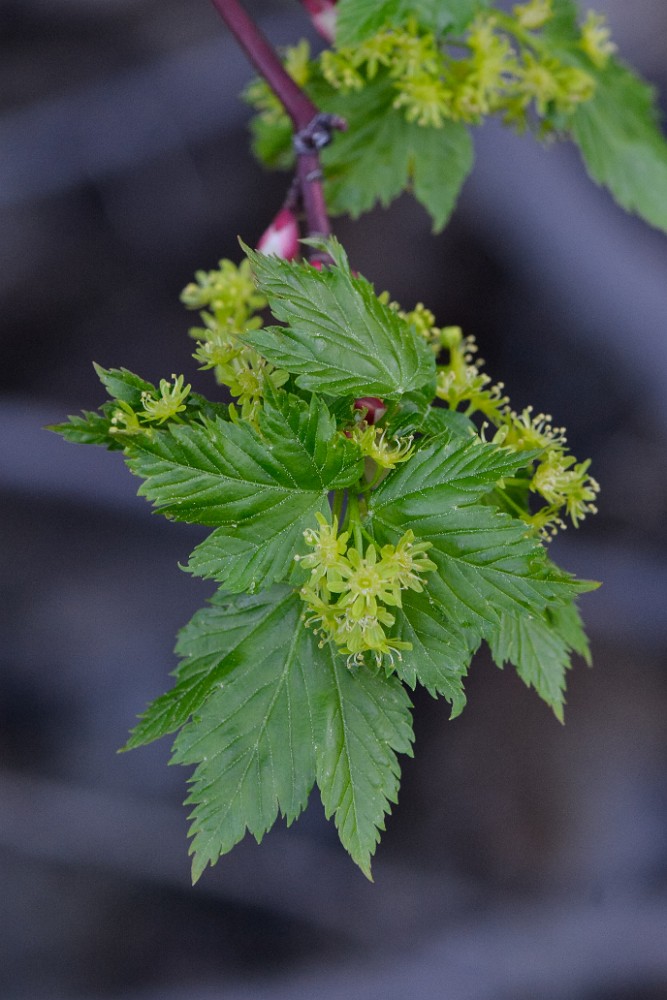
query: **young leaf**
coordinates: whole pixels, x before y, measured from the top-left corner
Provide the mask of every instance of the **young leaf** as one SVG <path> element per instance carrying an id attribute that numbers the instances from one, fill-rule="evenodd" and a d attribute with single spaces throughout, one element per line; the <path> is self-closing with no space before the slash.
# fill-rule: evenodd
<path id="1" fill-rule="evenodd" d="M 289 825 L 304 808 L 315 778 L 314 743 L 307 675 L 313 670 L 312 637 L 301 624 L 301 600 L 295 594 L 283 606 L 282 620 L 274 623 L 270 640 L 247 643 L 233 671 L 224 677 L 193 720 L 184 727 L 174 743 L 173 763 L 198 765 L 192 779 L 187 803 L 194 806 L 190 831 L 193 881 L 198 880 L 206 866 L 231 849 L 249 831 L 259 842 L 281 812 Z"/>
<path id="2" fill-rule="evenodd" d="M 566 684 L 566 673 L 571 665 L 571 652 L 579 652 L 586 657 L 588 645 L 582 630 L 576 605 L 572 601 L 560 607 L 548 610 L 541 616 L 518 616 L 503 614 L 498 628 L 493 630 L 487 638 L 495 661 L 501 668 L 507 661 L 515 666 L 519 675 L 526 685 L 535 689 L 538 694 L 553 710 L 559 721 L 563 722 L 564 695 Z"/>
<path id="3" fill-rule="evenodd" d="M 396 658 L 395 667 L 397 675 L 414 690 L 417 681 L 427 689 L 432 696 L 443 695 L 452 705 L 451 718 L 458 716 L 466 705 L 463 683 L 473 653 L 465 635 L 446 619 L 439 608 L 429 598 L 426 592 L 420 594 L 407 589 L 402 597 L 402 607 L 395 609 L 396 623 L 394 633 L 397 639 L 412 643 L 412 649 L 402 651 L 400 659 Z"/>
<path id="4" fill-rule="evenodd" d="M 328 516 L 327 492 L 350 485 L 361 475 L 362 466 L 357 445 L 335 432 L 335 425 L 322 401 L 313 396 L 310 405 L 291 396 L 284 409 L 268 404 L 260 418 L 260 434 L 247 424 L 208 422 L 207 427 L 175 426 L 135 445 L 127 462 L 133 472 L 146 480 L 139 490 L 163 513 L 176 519 L 219 528 L 194 551 L 189 567 L 192 572 L 218 580 L 231 591 L 260 588 L 287 574 L 304 529 L 312 525 L 316 511 Z"/>
<path id="5" fill-rule="evenodd" d="M 280 368 L 298 375 L 297 384 L 307 390 L 343 395 L 393 397 L 421 387 L 434 378 L 435 366 L 432 352 L 411 326 L 394 311 L 380 302 L 367 280 L 353 276 L 342 247 L 333 239 L 325 244 L 335 260 L 335 266 L 320 271 L 306 264 L 294 264 L 246 249 L 260 289 L 267 298 L 273 314 L 288 326 L 284 328 L 266 328 L 244 333 L 243 340 Z"/>
<path id="6" fill-rule="evenodd" d="M 630 212 L 635 212 L 657 228 L 667 231 L 667 142 L 657 126 L 657 110 L 652 89 L 617 61 L 611 60 L 605 68 L 599 70 L 587 63 L 585 68 L 596 79 L 596 90 L 592 99 L 581 104 L 572 119 L 572 135 L 579 146 L 589 173 L 594 180 L 609 188 L 617 202 Z"/>
<path id="7" fill-rule="evenodd" d="M 469 129 L 461 122 L 445 121 L 440 128 L 425 127 L 406 120 L 405 115 L 392 107 L 397 93 L 387 74 L 380 74 L 360 91 L 342 94 L 323 85 L 312 87 L 315 98 L 322 107 L 343 115 L 348 123 L 347 131 L 338 135 L 335 142 L 323 151 L 327 203 L 333 215 L 348 214 L 355 218 L 371 209 L 377 202 L 386 207 L 405 190 L 411 188 L 416 198 L 432 216 L 435 232 L 442 229 L 452 212 L 462 186 L 473 165 L 473 147 Z"/>
<path id="8" fill-rule="evenodd" d="M 294 620 L 294 591 L 284 587 L 276 587 L 259 595 L 231 597 L 220 590 L 211 600 L 211 606 L 200 610 L 179 634 L 176 652 L 182 659 L 176 672 L 177 680 L 175 687 L 151 703 L 132 732 L 124 750 L 129 750 L 161 738 L 184 725 L 192 714 L 198 712 L 207 699 L 234 668 L 257 664 L 274 649 L 274 635 L 280 636 L 289 626 L 284 623 Z"/>
<path id="9" fill-rule="evenodd" d="M 411 744 L 413 739 L 408 695 L 399 680 L 362 668 L 352 674 L 344 660 L 327 645 L 320 652 L 312 669 L 308 674 L 316 748 L 317 782 L 327 818 L 333 816 L 342 843 L 367 877 L 371 878 L 371 861 L 384 826 L 384 815 L 397 800 L 400 770 L 396 753 L 412 754 Z"/>

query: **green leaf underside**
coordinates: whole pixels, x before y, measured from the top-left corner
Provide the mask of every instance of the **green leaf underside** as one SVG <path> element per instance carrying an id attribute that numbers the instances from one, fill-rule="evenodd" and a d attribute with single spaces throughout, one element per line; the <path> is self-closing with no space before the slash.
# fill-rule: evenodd
<path id="1" fill-rule="evenodd" d="M 149 743 L 175 731 L 186 723 L 192 714 L 197 712 L 226 676 L 237 667 L 261 662 L 262 658 L 272 654 L 275 636 L 278 643 L 285 629 L 298 627 L 293 590 L 283 587 L 277 587 L 257 595 L 232 598 L 220 591 L 211 601 L 212 606 L 200 610 L 179 634 L 176 652 L 182 659 L 176 672 L 177 682 L 174 688 L 151 703 L 134 729 L 124 749 L 128 750 Z"/>
<path id="2" fill-rule="evenodd" d="M 341 841 L 366 876 L 370 878 L 371 861 L 384 826 L 384 816 L 397 800 L 400 772 L 396 753 L 412 754 L 411 746 L 413 738 L 409 698 L 405 689 L 397 679 L 363 668 L 353 674 L 346 666 L 345 659 L 334 654 L 330 646 L 325 646 L 318 654 L 317 667 L 322 663 L 327 667 L 312 672 L 314 721 L 317 746 L 317 780 L 327 818 L 333 816 Z"/>
<path id="3" fill-rule="evenodd" d="M 549 610 L 542 616 L 524 617 L 501 616 L 499 627 L 490 633 L 488 640 L 495 662 L 501 667 L 507 662 L 514 665 L 519 676 L 528 687 L 532 687 L 553 710 L 559 721 L 563 721 L 564 696 L 566 684 L 566 673 L 571 665 L 571 652 L 578 652 L 585 657 L 589 656 L 588 645 L 582 630 L 578 611 L 573 601 L 561 607 Z"/>
<path id="4" fill-rule="evenodd" d="M 309 649 L 313 641 L 300 622 L 301 602 L 296 594 L 280 604 L 283 618 L 271 626 L 270 637 L 253 635 L 252 654 L 247 647 L 233 671 L 227 674 L 191 721 L 181 731 L 174 744 L 173 763 L 198 765 L 193 775 L 187 804 L 193 805 L 190 828 L 193 882 L 198 879 L 206 866 L 231 849 L 249 831 L 259 842 L 281 813 L 289 825 L 304 808 L 315 779 L 315 738 L 308 692 L 310 673 L 317 668 Z"/>
<path id="5" fill-rule="evenodd" d="M 599 71 L 586 62 L 585 68 L 596 78 L 596 90 L 592 99 L 579 107 L 572 120 L 572 134 L 580 149 L 589 173 L 594 180 L 608 188 L 620 205 L 630 212 L 635 212 L 655 227 L 667 231 L 667 144 L 657 125 L 657 111 L 653 89 L 614 59 L 606 67 Z"/>
<path id="6" fill-rule="evenodd" d="M 336 33 L 336 42 L 338 46 L 354 45 L 371 36 L 388 23 L 400 24 L 413 15 L 423 27 L 438 32 L 446 30 L 462 31 L 472 19 L 478 10 L 488 6 L 487 0 L 381 0 L 339 0 Z"/>
<path id="7" fill-rule="evenodd" d="M 436 231 L 441 230 L 451 215 L 463 183 L 472 168 L 474 155 L 470 132 L 462 122 L 444 122 L 441 128 L 424 127 L 407 121 L 403 112 L 392 107 L 397 94 L 392 82 L 383 72 L 360 91 L 344 94 L 333 90 L 324 82 L 312 86 L 315 101 L 325 109 L 342 115 L 348 123 L 348 131 L 336 135 L 335 141 L 323 151 L 322 157 L 325 170 L 327 204 L 333 215 L 348 214 L 354 218 L 370 210 L 377 202 L 386 207 L 405 190 L 411 188 L 416 198 L 430 214 Z"/>
<path id="8" fill-rule="evenodd" d="M 335 431 L 335 425 L 322 401 L 313 396 L 310 406 L 292 396 L 283 406 L 267 406 L 260 420 L 260 434 L 247 424 L 212 422 L 205 428 L 177 425 L 136 446 L 127 462 L 133 472 L 146 480 L 139 490 L 163 513 L 176 519 L 216 527 L 217 531 L 196 548 L 188 567 L 193 573 L 218 580 L 230 591 L 253 590 L 284 577 L 291 567 L 294 553 L 302 546 L 302 530 L 312 525 L 316 511 L 328 514 L 327 492 L 350 485 L 360 477 L 362 466 L 357 446 Z"/>
<path id="9" fill-rule="evenodd" d="M 463 688 L 463 681 L 466 676 L 472 652 L 464 634 L 453 626 L 443 615 L 437 606 L 431 602 L 426 592 L 419 594 L 408 590 L 402 596 L 402 607 L 395 610 L 396 624 L 392 632 L 396 638 L 412 644 L 412 650 L 401 650 L 401 658 L 395 657 L 395 668 L 397 675 L 414 690 L 417 682 L 426 688 L 432 696 L 443 695 L 452 705 L 451 718 L 458 716 L 466 705 L 466 699 Z"/>
<path id="10" fill-rule="evenodd" d="M 377 299 L 372 287 L 365 279 L 353 277 L 339 244 L 326 244 L 336 258 L 336 266 L 320 271 L 247 250 L 260 289 L 266 296 L 273 314 L 288 326 L 284 328 L 265 328 L 244 334 L 243 339 L 272 363 L 299 376 L 296 383 L 304 389 L 342 395 L 375 395 L 391 397 L 419 388 L 435 377 L 433 354 L 409 324 Z"/>

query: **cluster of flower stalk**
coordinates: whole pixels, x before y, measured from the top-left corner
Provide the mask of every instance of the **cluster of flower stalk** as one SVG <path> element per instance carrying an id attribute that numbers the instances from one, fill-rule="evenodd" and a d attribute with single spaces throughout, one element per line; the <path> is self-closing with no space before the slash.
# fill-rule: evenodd
<path id="1" fill-rule="evenodd" d="M 198 342 L 194 356 L 203 371 L 212 369 L 219 384 L 227 386 L 236 401 L 230 408 L 230 419 L 255 423 L 269 382 L 274 389 L 282 386 L 289 378 L 288 373 L 275 368 L 256 352 L 242 343 L 238 337 L 245 332 L 261 327 L 263 320 L 256 314 L 267 306 L 266 300 L 257 290 L 253 281 L 248 260 L 238 266 L 228 260 L 221 260 L 217 269 L 208 272 L 199 270 L 195 275 L 196 281 L 187 285 L 180 298 L 187 308 L 200 310 L 202 326 L 191 329 L 190 334 Z M 288 216 L 289 238 L 296 254 L 298 243 L 296 220 L 291 212 L 285 210 L 274 222 L 260 248 L 264 252 L 275 252 L 282 257 L 280 235 L 283 231 L 284 216 Z"/>
<path id="2" fill-rule="evenodd" d="M 594 76 L 579 67 L 557 59 L 539 33 L 554 17 L 552 0 L 534 0 L 514 6 L 512 15 L 500 11 L 480 12 L 462 38 L 446 39 L 449 50 L 433 32 L 422 30 L 414 19 L 400 28 L 389 25 L 353 47 L 340 47 L 326 50 L 313 62 L 306 42 L 286 50 L 285 67 L 301 87 L 307 87 L 310 79 L 321 74 L 331 87 L 344 93 L 362 90 L 382 72 L 386 73 L 395 91 L 393 107 L 404 111 L 406 119 L 421 126 L 440 128 L 447 120 L 478 124 L 487 115 L 500 113 L 506 122 L 522 132 L 530 122 L 531 108 L 541 120 L 541 130 L 546 136 L 595 92 Z M 580 28 L 579 48 L 597 69 L 602 68 L 616 49 L 603 16 L 590 11 Z M 266 119 L 274 122 L 283 115 L 281 105 L 263 81 L 255 81 L 246 92 L 246 97 Z M 326 29 L 318 29 L 332 43 L 335 39 L 335 5 L 328 3 Z"/>
<path id="3" fill-rule="evenodd" d="M 396 546 L 388 544 L 378 548 L 372 540 L 364 547 L 360 524 L 354 524 L 354 540 L 350 541 L 350 530 L 339 533 L 338 519 L 334 514 L 331 526 L 322 514 L 317 514 L 318 528 L 304 531 L 304 540 L 313 551 L 304 557 L 294 556 L 302 569 L 310 570 L 309 579 L 299 592 L 307 607 L 302 619 L 307 627 L 313 627 L 321 647 L 330 640 L 347 658 L 348 667 L 358 666 L 365 662 L 365 653 L 371 653 L 378 668 L 387 660 L 390 669 L 395 657 L 401 658 L 401 650 L 412 649 L 411 643 L 387 634 L 395 623 L 395 616 L 388 608 L 401 608 L 402 592 L 407 589 L 422 592 L 424 581 L 421 575 L 437 568 L 426 554 L 431 545 L 427 542 L 416 542 L 412 531 L 406 532 Z"/>

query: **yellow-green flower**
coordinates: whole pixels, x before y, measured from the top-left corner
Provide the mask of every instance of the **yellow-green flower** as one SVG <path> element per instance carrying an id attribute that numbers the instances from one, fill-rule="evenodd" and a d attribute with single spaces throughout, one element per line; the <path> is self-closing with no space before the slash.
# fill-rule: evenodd
<path id="1" fill-rule="evenodd" d="M 380 467 L 386 469 L 392 469 L 398 464 L 408 460 L 415 450 L 412 446 L 413 438 L 412 434 L 402 439 L 397 437 L 388 441 L 385 428 L 381 430 L 373 426 L 360 426 L 354 428 L 352 435 L 353 439 L 359 446 L 362 455 L 371 459 Z"/>
<path id="2" fill-rule="evenodd" d="M 237 402 L 241 407 L 241 418 L 252 423 L 256 420 L 268 383 L 275 389 L 283 385 L 289 379 L 289 373 L 275 368 L 251 348 L 243 348 L 230 364 L 216 366 L 216 375 L 219 382 L 228 386 L 232 395 L 237 398 Z"/>
<path id="3" fill-rule="evenodd" d="M 605 67 L 611 55 L 617 50 L 617 46 L 611 40 L 611 32 L 608 26 L 604 15 L 590 11 L 587 16 L 581 28 L 581 35 L 580 46 L 596 67 L 600 69 Z"/>
<path id="4" fill-rule="evenodd" d="M 401 538 L 396 546 L 388 545 L 384 546 L 381 551 L 382 561 L 386 568 L 388 573 L 394 576 L 401 589 L 410 589 L 417 592 L 422 592 L 424 581 L 419 575 L 437 569 L 437 565 L 426 556 L 426 552 L 432 547 L 430 542 L 415 542 L 415 536 L 412 530 L 408 530 Z"/>
<path id="5" fill-rule="evenodd" d="M 505 412 L 505 426 L 507 430 L 497 443 L 501 443 L 515 450 L 549 449 L 555 447 L 562 449 L 566 442 L 565 428 L 552 427 L 552 417 L 548 414 L 540 413 L 533 415 L 535 409 L 531 406 L 527 406 L 520 414 L 509 410 Z"/>
<path id="6" fill-rule="evenodd" d="M 378 563 L 376 546 L 371 543 L 367 548 L 364 556 L 355 548 L 350 548 L 347 553 L 347 562 L 333 568 L 329 576 L 328 587 L 331 592 L 341 594 L 336 607 L 348 609 L 349 617 L 356 620 L 369 615 L 376 616 L 378 612 L 378 602 L 393 606 L 400 606 L 401 601 L 399 584 L 396 575 L 381 559 Z"/>
<path id="7" fill-rule="evenodd" d="M 127 402 L 118 400 L 118 408 L 114 410 L 111 418 L 109 430 L 109 434 L 117 434 L 134 435 L 147 432 L 145 428 L 141 425 L 137 414 Z"/>
<path id="8" fill-rule="evenodd" d="M 143 392 L 141 396 L 141 402 L 144 412 L 143 419 L 161 424 L 186 409 L 185 401 L 191 389 L 191 385 L 184 386 L 184 376 L 172 375 L 173 384 L 163 378 L 159 384 L 160 397 L 156 398 L 148 391 Z"/>
<path id="9" fill-rule="evenodd" d="M 575 528 L 587 513 L 595 513 L 597 509 L 595 503 L 600 486 L 588 473 L 590 460 L 576 464 L 573 456 L 551 451 L 538 466 L 531 482 L 531 489 L 541 495 L 554 508 L 564 508 Z"/>
<path id="10" fill-rule="evenodd" d="M 346 552 L 349 532 L 338 533 L 338 518 L 334 515 L 330 526 L 322 513 L 318 512 L 314 515 L 319 525 L 319 530 L 313 529 L 306 529 L 303 533 L 306 544 L 314 550 L 304 557 L 295 556 L 295 560 L 299 562 L 302 568 L 311 570 L 309 585 L 310 589 L 321 584 L 328 586 L 328 579 L 330 574 L 334 569 L 345 565 L 344 556 Z"/>
<path id="11" fill-rule="evenodd" d="M 422 73 L 409 76 L 398 81 L 396 85 L 398 93 L 392 105 L 396 109 L 405 108 L 405 117 L 408 122 L 413 122 L 424 127 L 441 128 L 446 120 L 452 118 L 452 90 L 440 77 Z"/>
<path id="12" fill-rule="evenodd" d="M 535 30 L 540 28 L 552 18 L 553 14 L 553 0 L 530 0 L 530 2 L 513 6 L 513 13 L 521 27 L 530 30 Z"/>

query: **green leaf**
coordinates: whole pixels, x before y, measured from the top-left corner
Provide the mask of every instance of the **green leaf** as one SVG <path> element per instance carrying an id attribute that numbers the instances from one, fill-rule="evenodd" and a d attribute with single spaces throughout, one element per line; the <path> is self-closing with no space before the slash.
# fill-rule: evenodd
<path id="1" fill-rule="evenodd" d="M 563 43 L 579 42 L 580 34 L 578 20 L 579 10 L 577 4 L 574 0 L 553 0 L 552 15 L 541 30 L 542 38 L 551 45 L 559 45 Z"/>
<path id="2" fill-rule="evenodd" d="M 586 581 L 575 581 L 567 574 L 548 564 L 543 547 L 535 538 L 528 536 L 524 523 L 485 506 L 477 505 L 443 507 L 439 514 L 418 514 L 419 504 L 414 505 L 415 515 L 400 501 L 388 503 L 372 515 L 375 535 L 394 544 L 407 529 L 411 529 L 419 540 L 432 543 L 427 555 L 437 566 L 437 570 L 428 575 L 426 586 L 429 595 L 439 606 L 445 616 L 459 627 L 473 629 L 482 637 L 489 624 L 496 625 L 502 613 L 542 613 L 549 604 L 565 601 L 591 587 Z"/>
<path id="3" fill-rule="evenodd" d="M 190 828 L 193 882 L 198 880 L 206 866 L 231 849 L 249 831 L 259 842 L 281 813 L 289 825 L 304 809 L 315 778 L 313 723 L 308 693 L 308 674 L 313 671 L 312 638 L 299 622 L 302 604 L 297 594 L 282 604 L 283 622 L 272 626 L 270 640 L 247 642 L 233 671 L 226 674 L 195 717 L 183 729 L 174 743 L 173 763 L 198 765 L 192 779 L 187 804 L 193 805 Z"/>
<path id="4" fill-rule="evenodd" d="M 576 606 L 573 601 L 558 608 L 548 609 L 543 616 L 516 616 L 503 614 L 499 627 L 491 632 L 488 639 L 494 660 L 501 668 L 507 661 L 515 666 L 518 674 L 527 686 L 534 688 L 538 694 L 553 710 L 559 721 L 563 721 L 564 694 L 566 685 L 566 672 L 571 666 L 571 652 L 580 652 L 590 663 L 588 645 Z"/>
<path id="5" fill-rule="evenodd" d="M 94 367 L 97 374 L 110 396 L 114 399 L 125 402 L 135 409 L 140 409 L 142 393 L 147 392 L 155 395 L 157 391 L 154 385 L 124 368 L 107 370 L 94 362 Z"/>
<path id="6" fill-rule="evenodd" d="M 467 637 L 446 619 L 439 608 L 428 598 L 428 592 L 418 593 L 408 590 L 402 596 L 402 607 L 395 609 L 396 623 L 392 633 L 398 639 L 412 643 L 412 649 L 402 651 L 400 658 L 396 658 L 395 669 L 398 676 L 413 689 L 418 681 L 432 696 L 443 695 L 452 705 L 451 718 L 458 716 L 467 704 L 462 682 L 466 676 L 472 653 Z"/>
<path id="7" fill-rule="evenodd" d="M 332 240 L 325 245 L 335 260 L 335 266 L 320 271 L 306 264 L 294 264 L 246 249 L 260 288 L 268 300 L 273 314 L 288 326 L 284 328 L 266 328 L 245 333 L 242 339 L 278 367 L 298 375 L 297 384 L 304 389 L 341 395 L 393 397 L 418 388 L 435 378 L 434 358 L 427 345 L 397 313 L 379 301 L 371 284 L 362 278 L 353 276 L 341 245 Z"/>
<path id="8" fill-rule="evenodd" d="M 441 406 L 432 406 L 426 416 L 422 430 L 427 434 L 434 435 L 446 432 L 454 436 L 465 438 L 477 433 L 477 429 L 472 420 L 463 413 Z"/>
<path id="9" fill-rule="evenodd" d="M 543 546 L 527 532 L 525 523 L 489 508 L 472 502 L 490 491 L 502 476 L 511 474 L 532 458 L 533 452 L 517 453 L 475 440 L 444 437 L 419 450 L 412 458 L 390 474 L 369 500 L 369 520 L 375 535 L 394 543 L 410 528 L 418 539 L 432 543 L 428 555 L 439 569 L 428 576 L 426 590 L 449 621 L 459 627 L 475 629 L 480 637 L 489 624 L 496 625 L 501 613 L 541 613 L 549 603 L 567 600 L 575 593 L 589 588 L 588 584 L 573 579 L 548 562 Z"/>
<path id="10" fill-rule="evenodd" d="M 488 0 L 381 0 L 339 0 L 336 30 L 336 43 L 338 47 L 356 44 L 373 35 L 388 23 L 397 24 L 403 23 L 411 16 L 415 17 L 423 29 L 441 32 L 447 30 L 462 31 L 480 9 L 488 6 Z"/>
<path id="11" fill-rule="evenodd" d="M 329 516 L 328 492 L 350 485 L 360 477 L 363 468 L 357 446 L 337 432 L 324 402 L 313 396 L 310 405 L 290 396 L 282 406 L 267 405 L 260 418 L 260 434 L 247 424 L 209 422 L 206 427 L 175 426 L 135 445 L 127 463 L 133 472 L 146 480 L 139 490 L 164 514 L 175 519 L 212 526 L 218 529 L 195 550 L 188 567 L 193 573 L 218 580 L 231 591 L 253 590 L 284 577 L 291 567 L 294 554 L 302 542 L 302 531 L 313 524 L 316 511 Z"/>
<path id="12" fill-rule="evenodd" d="M 67 421 L 58 424 L 50 425 L 44 428 L 59 434 L 71 443 L 102 445 L 111 448 L 120 448 L 120 444 L 109 437 L 109 429 L 111 425 L 110 418 L 102 413 L 95 411 L 82 411 L 82 416 L 70 415 Z"/>
<path id="13" fill-rule="evenodd" d="M 585 68 L 596 79 L 596 92 L 591 100 L 580 105 L 571 121 L 572 134 L 582 153 L 588 172 L 595 181 L 609 188 L 617 202 L 627 210 L 638 214 L 655 227 L 667 232 L 667 143 L 657 124 L 658 116 L 653 89 L 619 63 L 611 59 L 606 68 L 599 70 L 586 61 Z"/>
<path id="14" fill-rule="evenodd" d="M 229 673 L 238 666 L 246 669 L 271 654 L 275 643 L 285 642 L 291 626 L 295 628 L 293 590 L 283 587 L 276 587 L 257 595 L 232 597 L 221 591 L 212 598 L 211 606 L 200 610 L 179 634 L 176 652 L 182 659 L 176 672 L 177 682 L 172 689 L 151 703 L 132 732 L 124 751 L 149 743 L 175 731 L 186 723 L 192 713 L 196 713 Z"/>
<path id="15" fill-rule="evenodd" d="M 398 679 L 362 667 L 353 674 L 347 667 L 344 659 L 325 645 L 308 677 L 316 746 L 317 780 L 327 818 L 333 816 L 342 843 L 367 877 L 371 878 L 371 863 L 390 804 L 397 801 L 400 771 L 396 753 L 411 754 L 412 733 L 409 697 Z"/>
<path id="16" fill-rule="evenodd" d="M 347 131 L 336 135 L 335 141 L 323 151 L 322 157 L 325 170 L 327 204 L 333 215 L 348 214 L 355 218 L 368 211 L 378 202 L 386 207 L 405 190 L 412 189 L 416 198 L 430 214 L 436 231 L 442 229 L 451 214 L 464 181 L 473 166 L 473 148 L 469 129 L 461 122 L 445 122 L 441 128 L 424 127 L 407 121 L 402 111 L 392 108 L 397 92 L 387 73 L 380 73 L 360 91 L 344 94 L 334 90 L 324 82 L 313 87 L 314 100 L 325 109 L 342 115 L 348 123 Z"/>
<path id="17" fill-rule="evenodd" d="M 268 167 L 275 169 L 289 169 L 294 161 L 294 151 L 292 143 L 293 133 L 291 122 L 287 116 L 276 119 L 267 120 L 257 113 L 250 121 L 250 127 L 252 138 L 252 148 L 255 156 Z"/>
<path id="18" fill-rule="evenodd" d="M 372 495 L 369 507 L 370 511 L 381 516 L 382 509 L 390 505 L 394 523 L 399 516 L 411 521 L 423 516 L 437 513 L 447 505 L 472 502 L 493 489 L 502 477 L 511 475 L 531 461 L 537 452 L 518 452 L 481 442 L 478 438 L 455 437 L 445 433 L 426 446 L 419 449 L 413 457 L 393 471 Z"/>
<path id="19" fill-rule="evenodd" d="M 580 613 L 576 604 L 574 601 L 550 609 L 549 617 L 554 628 L 570 649 L 582 657 L 589 667 L 593 664 L 588 639 L 585 633 Z"/>

